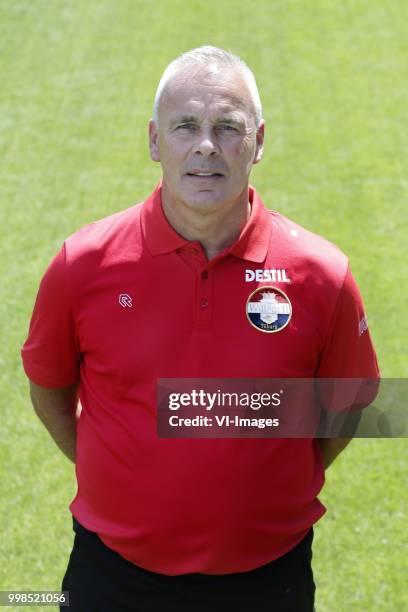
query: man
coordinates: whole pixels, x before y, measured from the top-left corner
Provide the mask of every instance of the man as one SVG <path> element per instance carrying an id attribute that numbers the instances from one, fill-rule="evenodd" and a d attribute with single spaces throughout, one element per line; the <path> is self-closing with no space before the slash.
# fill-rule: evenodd
<path id="1" fill-rule="evenodd" d="M 87 226 L 68 239 L 47 270 L 40 287 L 28 335 L 22 354 L 35 410 L 62 451 L 75 463 L 79 490 L 70 507 L 74 518 L 75 542 L 63 584 L 75 611 L 167 610 L 176 611 L 244 610 L 313 611 L 315 587 L 311 567 L 312 526 L 326 511 L 317 498 L 324 481 L 324 470 L 344 448 L 350 439 L 164 439 L 156 435 L 156 383 L 159 378 L 378 378 L 378 367 L 369 332 L 360 333 L 364 309 L 345 256 L 334 246 L 268 209 L 248 182 L 252 166 L 261 160 L 265 128 L 255 79 L 247 66 L 236 56 L 214 47 L 202 47 L 182 55 L 169 65 L 160 82 L 149 127 L 150 155 L 162 165 L 163 180 L 146 202 Z M 257 297 L 280 316 L 257 316 Z M 77 411 L 78 393 L 83 411 Z"/>

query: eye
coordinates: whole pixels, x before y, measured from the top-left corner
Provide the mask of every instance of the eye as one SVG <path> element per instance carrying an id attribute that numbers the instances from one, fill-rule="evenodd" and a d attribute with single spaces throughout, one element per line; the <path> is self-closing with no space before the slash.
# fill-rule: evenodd
<path id="1" fill-rule="evenodd" d="M 181 124 L 175 129 L 179 130 L 181 129 L 190 130 L 194 130 L 196 127 L 196 125 L 192 123 L 183 123 L 185 124 Z"/>
<path id="2" fill-rule="evenodd" d="M 232 125 L 228 124 L 220 124 L 216 127 L 221 131 L 235 131 L 236 133 L 237 129 Z"/>

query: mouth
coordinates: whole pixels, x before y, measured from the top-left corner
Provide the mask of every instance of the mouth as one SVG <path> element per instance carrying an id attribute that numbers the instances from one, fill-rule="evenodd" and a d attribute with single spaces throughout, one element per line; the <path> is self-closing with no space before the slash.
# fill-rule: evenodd
<path id="1" fill-rule="evenodd" d="M 210 172 L 198 171 L 196 172 L 190 172 L 186 174 L 189 177 L 196 180 L 213 180 L 221 178 L 225 175 L 222 174 L 217 172 Z"/>

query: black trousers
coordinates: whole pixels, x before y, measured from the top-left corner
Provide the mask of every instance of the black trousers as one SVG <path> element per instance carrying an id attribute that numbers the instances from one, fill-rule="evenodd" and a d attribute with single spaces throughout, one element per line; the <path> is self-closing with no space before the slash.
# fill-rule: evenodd
<path id="1" fill-rule="evenodd" d="M 69 591 L 70 607 L 60 607 L 61 612 L 222 612 L 226 611 L 245 612 L 313 612 L 315 587 L 311 565 L 313 528 L 297 546 L 279 559 L 248 572 L 214 576 L 196 573 L 177 576 L 169 576 L 149 571 L 134 565 L 106 546 L 96 534 L 86 529 L 73 518 L 75 538 L 67 569 L 62 584 L 62 590 Z"/>

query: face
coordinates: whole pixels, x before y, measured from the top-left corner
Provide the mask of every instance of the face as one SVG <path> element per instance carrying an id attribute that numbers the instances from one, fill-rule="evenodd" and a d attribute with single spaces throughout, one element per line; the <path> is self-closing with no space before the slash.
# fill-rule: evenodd
<path id="1" fill-rule="evenodd" d="M 263 121 L 256 130 L 251 98 L 246 84 L 239 73 L 210 74 L 201 72 L 197 74 L 186 73 L 177 75 L 171 80 L 162 97 L 158 112 L 158 127 L 152 119 L 149 123 L 150 152 L 153 160 L 161 163 L 163 175 L 163 193 L 167 200 L 166 205 L 175 208 L 181 205 L 196 209 L 212 211 L 234 205 L 243 200 L 247 206 L 247 191 L 249 175 L 253 165 L 261 160 L 264 131 Z"/>

